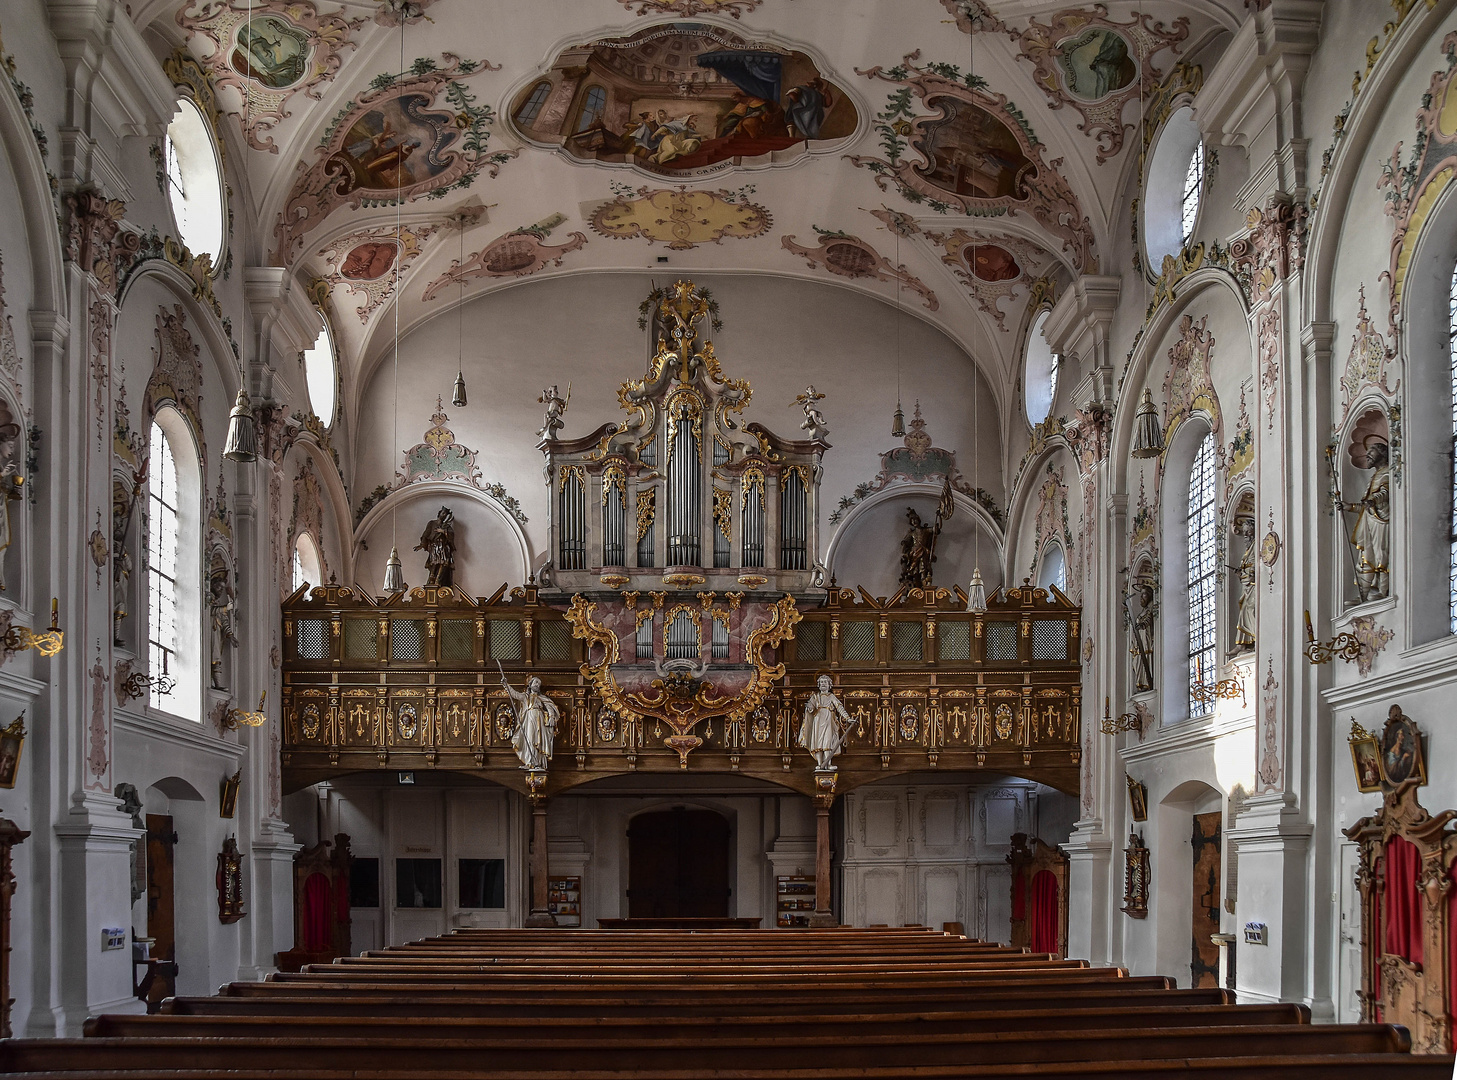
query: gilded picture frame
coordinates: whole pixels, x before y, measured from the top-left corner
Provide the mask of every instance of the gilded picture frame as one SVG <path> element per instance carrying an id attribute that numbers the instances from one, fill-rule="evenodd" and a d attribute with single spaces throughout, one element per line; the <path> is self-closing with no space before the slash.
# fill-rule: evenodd
<path id="1" fill-rule="evenodd" d="M 1125 774 L 1132 818 L 1136 822 L 1146 822 L 1148 818 L 1147 789 L 1145 785 Z"/>
<path id="2" fill-rule="evenodd" d="M 1375 735 L 1367 731 L 1353 721 L 1352 731 L 1348 740 L 1351 754 L 1357 789 L 1362 793 L 1374 793 L 1382 790 L 1383 780 L 1382 754 L 1380 744 Z"/>
<path id="3" fill-rule="evenodd" d="M 0 731 L 0 788 L 11 789 L 15 787 L 18 775 L 20 761 L 26 734 L 23 712 L 8 726 Z"/>
<path id="4" fill-rule="evenodd" d="M 220 789 L 220 818 L 231 819 L 235 817 L 238 797 L 241 783 L 241 768 L 230 777 L 225 776 L 221 782 Z"/>

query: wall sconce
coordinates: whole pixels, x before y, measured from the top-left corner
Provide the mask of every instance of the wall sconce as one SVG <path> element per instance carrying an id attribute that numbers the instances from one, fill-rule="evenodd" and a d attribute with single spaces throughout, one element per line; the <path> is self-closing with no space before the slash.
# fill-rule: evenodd
<path id="1" fill-rule="evenodd" d="M 42 656 L 48 658 L 56 655 L 64 648 L 64 632 L 58 626 L 58 600 L 53 597 L 51 611 L 51 624 L 49 629 L 37 635 L 26 627 L 12 626 L 7 629 L 3 638 L 3 649 L 9 655 L 33 648 Z"/>
<path id="2" fill-rule="evenodd" d="M 1326 664 L 1337 658 L 1349 663 L 1359 661 L 1366 647 L 1349 631 L 1338 634 L 1327 642 L 1318 641 L 1315 637 L 1308 608 L 1305 612 L 1305 623 L 1307 635 L 1304 654 L 1309 663 L 1317 666 Z"/>
<path id="3" fill-rule="evenodd" d="M 1116 735 L 1123 732 L 1130 731 L 1136 732 L 1141 740 L 1143 736 L 1142 719 L 1135 713 L 1124 713 L 1115 718 L 1111 717 L 1110 699 L 1105 696 L 1105 713 L 1100 722 L 1100 731 L 1106 735 Z"/>
<path id="4" fill-rule="evenodd" d="M 238 709 L 230 709 L 222 721 L 222 726 L 227 730 L 237 730 L 240 726 L 255 727 L 262 727 L 268 720 L 263 710 L 266 693 L 266 689 L 260 696 L 257 711 L 249 712 Z"/>
<path id="5" fill-rule="evenodd" d="M 168 650 L 163 650 L 163 670 L 161 674 L 154 676 L 138 670 L 130 673 L 120 684 L 118 689 L 130 699 L 137 699 L 143 697 L 149 689 L 156 689 L 159 695 L 164 696 L 171 694 L 175 688 L 177 682 L 168 675 Z"/>
<path id="6" fill-rule="evenodd" d="M 1189 692 L 1190 698 L 1203 704 L 1209 704 L 1220 699 L 1232 700 L 1236 698 L 1240 699 L 1243 707 L 1248 707 L 1243 680 L 1238 678 L 1229 678 L 1209 683 L 1204 682 L 1202 676 L 1202 660 L 1196 660 L 1196 678 L 1190 682 Z"/>

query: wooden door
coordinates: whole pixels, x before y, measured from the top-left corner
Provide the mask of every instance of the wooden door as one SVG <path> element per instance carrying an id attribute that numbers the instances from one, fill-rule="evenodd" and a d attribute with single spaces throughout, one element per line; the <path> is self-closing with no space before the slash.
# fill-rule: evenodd
<path id="1" fill-rule="evenodd" d="M 629 918 L 727 917 L 729 893 L 728 877 L 730 825 L 725 818 L 712 811 L 677 809 L 635 817 L 629 830 Z"/>
<path id="2" fill-rule="evenodd" d="M 1193 858 L 1193 906 L 1191 956 L 1191 986 L 1212 988 L 1218 986 L 1219 948 L 1210 937 L 1220 932 L 1220 911 L 1223 903 L 1220 882 L 1222 839 L 1222 813 L 1216 812 L 1194 815 L 1192 840 Z"/>
<path id="3" fill-rule="evenodd" d="M 150 954 L 153 959 L 176 963 L 176 949 L 174 898 L 174 850 L 177 839 L 171 815 L 146 815 L 147 890 L 147 936 L 154 939 Z M 171 967 L 158 967 L 146 995 L 149 1011 L 155 1011 L 156 1005 L 166 998 L 175 994 L 176 977 Z"/>

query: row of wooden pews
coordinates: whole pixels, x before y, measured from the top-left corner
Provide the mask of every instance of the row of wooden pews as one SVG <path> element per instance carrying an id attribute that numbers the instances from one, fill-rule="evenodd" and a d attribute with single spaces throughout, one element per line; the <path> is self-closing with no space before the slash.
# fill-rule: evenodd
<path id="1" fill-rule="evenodd" d="M 95 1017 L 80 1040 L 0 1042 L 0 1073 L 71 1080 L 345 1080 L 480 1078 L 535 1080 L 836 1080 L 840 1078 L 1173 1078 L 1184 1080 L 1348 1080 L 1357 1077 L 1450 1080 L 1454 1059 L 1412 1056 L 1405 1030 L 1385 1025 L 1315 1026 L 1303 1005 L 1235 1004 L 1227 990 L 1174 988 L 1166 978 L 1141 977 L 926 930 L 804 930 L 800 931 L 466 930 L 250 983 L 231 983 L 212 998 L 171 998 L 157 1015 Z"/>

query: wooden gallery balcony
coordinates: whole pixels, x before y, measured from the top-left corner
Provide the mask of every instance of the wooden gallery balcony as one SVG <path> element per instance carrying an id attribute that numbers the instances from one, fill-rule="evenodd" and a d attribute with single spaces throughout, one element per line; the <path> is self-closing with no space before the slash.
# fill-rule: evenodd
<path id="1" fill-rule="evenodd" d="M 906 590 L 886 601 L 840 588 L 794 597 L 736 593 L 600 593 L 570 596 L 527 585 L 476 600 L 446 588 L 420 588 L 382 600 L 338 585 L 299 591 L 283 604 L 284 783 L 288 791 L 345 774 L 373 770 L 447 770 L 487 778 L 524 793 L 527 779 L 510 744 L 515 721 L 497 666 L 518 690 L 534 675 L 561 710 L 545 796 L 606 776 L 630 772 L 731 771 L 814 793 L 813 757 L 796 742 L 807 696 L 825 673 L 853 721 L 837 760 L 839 792 L 884 776 L 930 769 L 1013 774 L 1076 793 L 1081 749 L 1080 610 L 1059 592 L 1025 586 L 995 593 L 983 613 L 969 613 L 961 590 Z"/>

